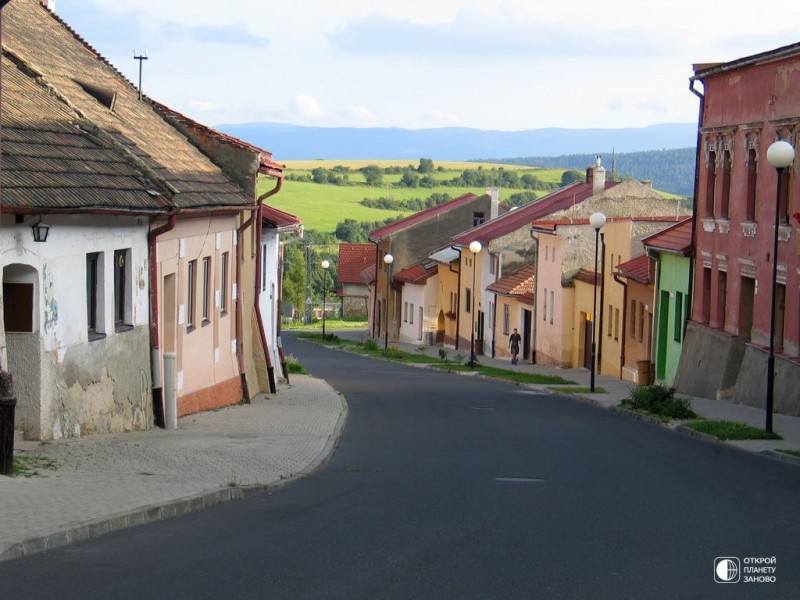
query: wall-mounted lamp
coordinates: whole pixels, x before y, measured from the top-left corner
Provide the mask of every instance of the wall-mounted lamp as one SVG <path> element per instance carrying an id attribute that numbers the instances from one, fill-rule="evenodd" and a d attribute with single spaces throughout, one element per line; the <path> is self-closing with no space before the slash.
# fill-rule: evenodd
<path id="1" fill-rule="evenodd" d="M 35 223 L 31 226 L 34 242 L 46 242 L 49 232 L 50 226 L 41 221 L 41 216 L 39 221 Z"/>

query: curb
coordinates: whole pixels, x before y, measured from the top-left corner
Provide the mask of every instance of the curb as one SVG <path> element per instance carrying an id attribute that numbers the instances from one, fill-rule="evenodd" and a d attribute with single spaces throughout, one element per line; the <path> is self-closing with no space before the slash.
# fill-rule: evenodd
<path id="1" fill-rule="evenodd" d="M 345 425 L 349 412 L 345 397 L 325 382 L 328 387 L 340 397 L 341 409 L 338 420 L 323 449 L 303 470 L 296 474 L 292 474 L 269 484 L 228 487 L 202 492 L 156 505 L 152 505 L 88 521 L 47 535 L 18 542 L 0 552 L 0 562 L 24 557 L 72 544 L 96 538 L 125 529 L 178 517 L 203 510 L 227 502 L 245 499 L 264 491 L 278 489 L 290 483 L 304 478 L 329 463 Z"/>
<path id="2" fill-rule="evenodd" d="M 800 457 L 783 453 L 775 450 L 765 450 L 760 453 L 773 459 L 777 460 L 798 466 L 800 466 Z"/>
<path id="3" fill-rule="evenodd" d="M 71 544 L 97 538 L 116 531 L 181 516 L 230 501 L 243 499 L 265 490 L 268 486 L 260 486 L 228 487 L 196 494 L 158 505 L 149 506 L 85 522 L 54 533 L 16 543 L 0 552 L 0 561 L 15 559 Z"/>

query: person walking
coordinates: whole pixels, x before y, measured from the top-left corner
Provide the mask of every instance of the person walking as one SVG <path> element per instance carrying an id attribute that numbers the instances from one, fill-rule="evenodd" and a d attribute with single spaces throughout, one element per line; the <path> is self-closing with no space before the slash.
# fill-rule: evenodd
<path id="1" fill-rule="evenodd" d="M 509 347 L 512 357 L 512 364 L 517 364 L 517 358 L 519 353 L 519 349 L 521 341 L 521 337 L 518 331 L 515 327 L 509 339 Z"/>

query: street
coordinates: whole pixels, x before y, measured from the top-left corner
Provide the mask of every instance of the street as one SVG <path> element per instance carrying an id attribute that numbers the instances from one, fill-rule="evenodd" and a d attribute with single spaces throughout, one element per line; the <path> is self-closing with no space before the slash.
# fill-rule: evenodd
<path id="1" fill-rule="evenodd" d="M 570 399 L 490 380 L 420 369 L 331 350 L 288 338 L 285 347 L 316 377 L 324 379 L 346 397 L 350 413 L 340 442 L 328 464 L 305 479 L 245 500 L 0 564 L 0 598 L 414 598 L 800 598 L 796 513 L 800 482 L 796 467 L 675 433 Z M 775 557 L 775 582 L 721 584 L 714 581 L 714 559 L 719 557 Z"/>

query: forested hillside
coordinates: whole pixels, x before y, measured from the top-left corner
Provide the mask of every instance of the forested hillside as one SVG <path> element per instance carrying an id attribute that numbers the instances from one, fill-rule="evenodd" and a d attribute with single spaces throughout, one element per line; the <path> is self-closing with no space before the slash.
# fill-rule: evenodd
<path id="1" fill-rule="evenodd" d="M 630 177 L 640 180 L 653 180 L 653 186 L 657 189 L 688 197 L 693 195 L 695 163 L 695 148 L 687 148 L 621 153 L 614 156 L 610 153 L 603 155 L 603 163 L 610 176 L 613 166 L 618 177 Z M 485 159 L 480 159 L 480 162 L 487 162 L 545 167 L 560 167 L 582 171 L 595 162 L 595 154 L 574 154 L 572 155 Z"/>

